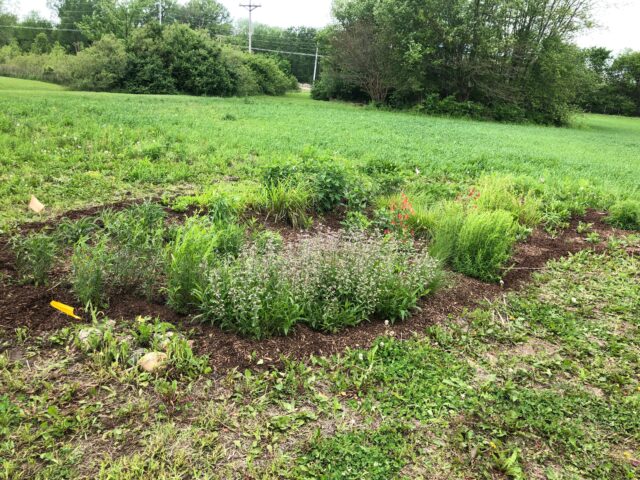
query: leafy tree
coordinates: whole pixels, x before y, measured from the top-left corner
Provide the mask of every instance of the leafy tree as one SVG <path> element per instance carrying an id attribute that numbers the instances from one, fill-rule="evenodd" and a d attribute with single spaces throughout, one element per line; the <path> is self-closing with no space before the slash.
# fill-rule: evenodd
<path id="1" fill-rule="evenodd" d="M 632 100 L 635 106 L 635 115 L 640 115 L 640 51 L 626 51 L 616 58 L 611 68 L 612 74 L 621 92 Z"/>
<path id="2" fill-rule="evenodd" d="M 574 49 L 567 47 L 572 35 L 589 25 L 591 0 L 495 0 L 491 1 L 473 0 L 337 0 L 333 6 L 338 25 L 331 35 L 333 47 L 329 64 L 339 67 L 329 71 L 347 78 L 349 70 L 362 71 L 363 52 L 375 53 L 379 78 L 386 78 L 385 71 L 394 71 L 393 85 L 387 86 L 390 92 L 388 102 L 395 105 L 418 105 L 436 93 L 441 100 L 450 98 L 460 102 L 477 102 L 491 109 L 512 106 L 525 111 L 528 117 L 537 121 L 560 123 L 564 121 L 575 96 L 575 89 L 567 88 L 574 81 L 566 75 L 583 75 L 579 68 L 565 68 L 564 61 L 579 62 Z M 348 47 L 359 37 L 355 33 L 358 28 L 361 34 L 359 48 Z M 370 44 L 363 43 L 368 35 Z M 550 93 L 549 86 L 557 89 Z"/>
<path id="3" fill-rule="evenodd" d="M 87 17 L 91 17 L 96 7 L 99 0 L 54 0 L 52 7 L 60 20 L 56 32 L 56 39 L 66 50 L 77 52 L 87 45 L 90 39 L 83 33 L 79 31 L 83 20 Z"/>
<path id="4" fill-rule="evenodd" d="M 212 35 L 222 34 L 227 35 L 231 33 L 231 29 L 230 16 L 228 10 L 216 0 L 191 0 L 176 11 L 176 21 L 189 25 L 192 29 L 202 29 L 206 30 Z"/>
<path id="5" fill-rule="evenodd" d="M 46 34 L 42 33 L 36 34 L 36 36 L 31 46 L 31 52 L 35 54 L 48 54 L 51 50 L 51 44 Z"/>

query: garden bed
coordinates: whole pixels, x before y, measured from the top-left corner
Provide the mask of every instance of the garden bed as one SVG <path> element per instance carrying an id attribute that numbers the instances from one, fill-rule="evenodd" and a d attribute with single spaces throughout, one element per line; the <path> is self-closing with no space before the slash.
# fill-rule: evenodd
<path id="1" fill-rule="evenodd" d="M 445 320 L 448 316 L 476 306 L 484 300 L 493 300 L 508 290 L 518 289 L 528 281 L 532 273 L 540 269 L 549 261 L 587 248 L 602 249 L 603 243 L 591 243 L 576 231 L 580 222 L 592 224 L 591 231 L 596 232 L 605 240 L 618 232 L 603 221 L 605 213 L 589 211 L 585 216 L 572 219 L 570 226 L 553 237 L 541 229 L 534 230 L 527 240 L 517 244 L 508 271 L 503 275 L 502 285 L 480 281 L 457 273 L 447 272 L 447 286 L 419 303 L 419 308 L 407 320 L 390 325 L 380 320 L 371 320 L 335 333 L 326 333 L 314 330 L 303 324 L 296 324 L 288 335 L 255 340 L 222 330 L 217 326 L 195 321 L 192 316 L 177 313 L 162 302 L 149 301 L 134 295 L 121 295 L 102 311 L 106 318 L 129 321 L 139 315 L 158 318 L 191 330 L 196 353 L 209 355 L 212 367 L 219 372 L 236 367 L 250 367 L 263 368 L 280 363 L 282 357 L 299 359 L 314 355 L 326 355 L 340 352 L 349 347 L 368 347 L 380 334 L 405 338 L 424 331 L 425 327 Z M 48 304 L 53 299 L 77 306 L 77 300 L 69 289 L 54 281 L 49 286 L 19 285 L 2 285 L 3 293 L 0 297 L 0 328 L 8 332 L 21 326 L 34 333 L 50 332 L 78 321 L 56 312 Z M 276 225 L 287 242 L 296 242 L 301 235 L 306 237 L 328 229 L 336 229 L 340 223 L 335 219 L 330 219 L 328 227 L 319 221 L 311 232 L 302 232 L 283 225 Z M 5 238 L 0 243 L 0 273 L 9 278 L 16 276 L 15 259 Z M 78 219 L 99 212 L 98 207 L 69 213 L 66 218 Z M 27 231 L 39 230 L 56 223 L 52 221 L 43 224 L 26 226 Z M 128 202 L 113 208 L 124 208 Z"/>

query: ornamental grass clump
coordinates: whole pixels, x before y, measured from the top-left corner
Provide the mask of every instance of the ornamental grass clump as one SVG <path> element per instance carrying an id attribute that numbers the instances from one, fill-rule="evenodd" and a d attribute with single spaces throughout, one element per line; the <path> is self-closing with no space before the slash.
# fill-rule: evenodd
<path id="1" fill-rule="evenodd" d="M 452 260 L 452 264 L 454 269 L 467 275 L 487 281 L 499 281 L 503 268 L 510 257 L 513 246 L 516 241 L 517 225 L 511 213 L 502 210 L 498 210 L 486 212 L 471 210 L 466 217 L 460 230 Z"/>
<path id="2" fill-rule="evenodd" d="M 362 235 L 347 237 L 322 235 L 288 246 L 282 252 L 274 248 L 263 252 L 255 245 L 245 248 L 237 258 L 228 258 L 211 267 L 205 287 L 195 290 L 202 318 L 217 324 L 223 328 L 256 338 L 288 333 L 297 322 L 304 322 L 314 329 L 331 332 L 355 325 L 373 317 L 379 317 L 393 321 L 406 318 L 421 297 L 433 292 L 439 284 L 440 270 L 438 263 L 425 253 L 418 252 L 405 244 L 389 238 L 369 238 Z"/>

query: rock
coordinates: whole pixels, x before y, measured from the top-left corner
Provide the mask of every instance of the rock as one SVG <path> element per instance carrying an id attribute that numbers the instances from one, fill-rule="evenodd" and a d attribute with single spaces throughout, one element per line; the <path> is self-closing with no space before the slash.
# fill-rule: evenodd
<path id="1" fill-rule="evenodd" d="M 160 352 L 149 352 L 143 356 L 138 360 L 138 364 L 144 371 L 149 372 L 153 372 L 164 367 L 168 357 L 166 353 Z"/>

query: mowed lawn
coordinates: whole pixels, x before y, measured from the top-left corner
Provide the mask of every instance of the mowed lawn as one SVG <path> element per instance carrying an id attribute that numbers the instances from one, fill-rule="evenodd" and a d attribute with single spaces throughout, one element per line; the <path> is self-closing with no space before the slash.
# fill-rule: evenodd
<path id="1" fill-rule="evenodd" d="M 342 103 L 312 101 L 307 94 L 298 93 L 278 98 L 204 98 L 181 96 L 141 96 L 66 91 L 55 85 L 0 77 L 0 230 L 12 222 L 30 220 L 24 206 L 33 193 L 54 213 L 85 205 L 110 202 L 126 196 L 133 197 L 197 189 L 227 176 L 254 178 L 256 165 L 268 160 L 321 154 L 357 164 L 379 159 L 396 161 L 433 178 L 471 179 L 490 171 L 526 174 L 545 179 L 583 179 L 616 195 L 638 197 L 640 190 L 640 119 L 586 115 L 576 116 L 570 129 L 471 121 L 376 110 Z"/>

